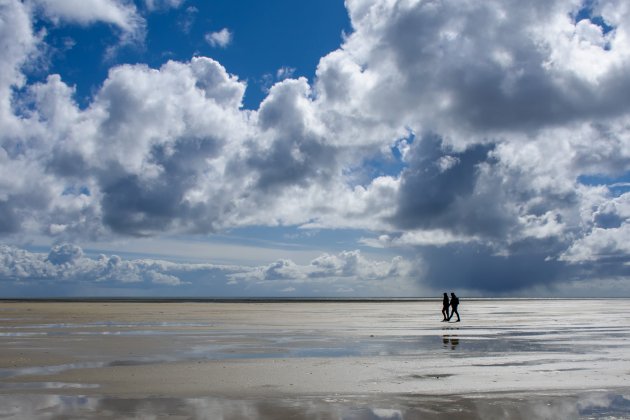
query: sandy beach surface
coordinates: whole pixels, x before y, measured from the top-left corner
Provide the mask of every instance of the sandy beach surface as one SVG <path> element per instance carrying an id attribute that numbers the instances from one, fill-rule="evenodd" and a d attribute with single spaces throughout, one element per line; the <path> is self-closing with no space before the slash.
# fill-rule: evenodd
<path id="1" fill-rule="evenodd" d="M 460 309 L 462 323 L 441 323 L 441 301 L 228 303 L 210 302 L 0 302 L 0 418 L 206 418 L 211 419 L 270 418 L 356 419 L 451 418 L 630 418 L 630 300 L 463 300 Z"/>

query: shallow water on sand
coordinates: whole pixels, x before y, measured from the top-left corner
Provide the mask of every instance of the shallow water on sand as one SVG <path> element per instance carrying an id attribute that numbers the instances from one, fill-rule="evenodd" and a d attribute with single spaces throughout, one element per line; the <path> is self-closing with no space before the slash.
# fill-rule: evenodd
<path id="1" fill-rule="evenodd" d="M 295 398 L 261 398 L 239 399 L 205 397 L 201 398 L 171 398 L 165 397 L 123 398 L 58 395 L 13 395 L 9 397 L 0 396 L 0 418 L 33 418 L 50 419 L 54 418 L 143 419 L 165 418 L 220 419 L 343 419 L 351 420 L 450 419 L 484 420 L 489 419 L 517 420 L 526 419 L 627 419 L 630 411 L 630 395 L 596 392 L 573 395 L 520 395 L 508 397 L 472 397 L 382 396 L 367 398 L 360 396 L 305 397 Z"/>
<path id="2" fill-rule="evenodd" d="M 66 303 L 0 302 L 0 418 L 134 418 L 180 416 L 187 418 L 302 418 L 345 419 L 454 418 L 630 418 L 630 319 L 630 300 L 463 300 L 460 309 L 462 323 L 441 323 L 441 302 L 144 303 L 78 302 Z"/>

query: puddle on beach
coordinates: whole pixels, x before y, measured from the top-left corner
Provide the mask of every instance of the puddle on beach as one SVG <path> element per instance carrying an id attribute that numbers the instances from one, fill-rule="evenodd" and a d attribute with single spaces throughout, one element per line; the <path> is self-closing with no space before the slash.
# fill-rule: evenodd
<path id="1" fill-rule="evenodd" d="M 257 359 L 365 357 L 405 357 L 420 358 L 439 355 L 458 358 L 487 357 L 509 353 L 544 353 L 549 354 L 570 353 L 575 354 L 585 352 L 579 344 L 561 345 L 553 341 L 524 339 L 507 334 L 496 334 L 492 337 L 479 334 L 469 336 L 465 329 L 448 328 L 437 331 L 432 335 L 400 336 L 333 336 L 315 331 L 304 334 L 293 332 L 289 334 L 283 331 L 268 331 L 264 333 L 244 330 L 231 332 L 206 330 L 182 332 L 167 340 L 160 338 L 174 336 L 161 330 L 143 331 L 109 332 L 107 336 L 117 336 L 127 340 L 135 340 L 134 333 L 139 337 L 151 336 L 155 340 L 147 344 L 142 352 L 131 354 L 109 354 L 103 351 L 97 356 L 89 350 L 81 350 L 82 346 L 66 339 L 56 342 L 54 351 L 75 357 L 76 362 L 49 366 L 11 367 L 0 367 L 0 379 L 32 375 L 51 375 L 70 370 L 124 365 L 128 366 L 199 360 Z M 26 337 L 24 342 L 5 343 L 7 347 L 28 348 L 30 352 L 52 351 L 49 347 L 38 348 L 37 343 L 50 344 L 49 339 Z M 593 351 L 589 344 L 585 349 Z"/>
<path id="2" fill-rule="evenodd" d="M 0 369 L 0 379 L 4 380 L 10 378 L 31 375 L 51 375 L 74 369 L 98 368 L 106 366 L 108 363 L 100 362 L 80 362 L 78 363 L 72 363 L 60 365 L 23 367 L 21 368 L 8 368 Z M 0 389 L 11 388 L 10 384 L 0 383 Z"/>
<path id="3" fill-rule="evenodd" d="M 0 390 L 35 390 L 58 389 L 86 389 L 97 388 L 100 386 L 97 384 L 86 384 L 62 382 L 22 382 L 18 383 L 2 382 L 0 385 Z"/>
<path id="4" fill-rule="evenodd" d="M 349 331 L 345 334 L 332 334 L 326 330 L 293 331 L 230 329 L 214 329 L 212 324 L 195 322 L 189 323 L 166 322 L 122 323 L 97 322 L 84 324 L 38 324 L 22 326 L 0 327 L 0 337 L 15 339 L 10 345 L 18 348 L 25 345 L 32 348 L 51 339 L 100 340 L 100 337 L 108 337 L 161 339 L 175 346 L 160 353 L 161 347 L 159 342 L 154 341 L 155 346 L 149 358 L 165 360 L 260 358 L 383 356 L 421 356 L 428 353 L 449 350 L 452 356 L 513 352 L 559 352 L 578 353 L 591 350 L 599 343 L 610 347 L 612 339 L 626 340 L 628 330 L 601 331 L 565 328 L 551 329 L 543 332 L 496 328 L 474 329 L 463 327 L 447 327 L 428 329 L 409 334 L 356 334 Z"/>
<path id="5" fill-rule="evenodd" d="M 491 418 L 536 420 L 543 419 L 556 419 L 627 418 L 630 414 L 630 395 L 600 392 L 577 395 L 554 396 L 486 396 L 469 398 L 389 395 L 340 397 L 336 396 L 265 399 L 191 398 L 108 398 L 56 395 L 22 395 L 0 396 L 0 417 L 12 419 L 49 418 L 113 419 L 126 418 L 147 418 L 244 419 L 282 419 L 286 418 L 303 419 L 385 420 L 408 419 L 487 419 Z"/>

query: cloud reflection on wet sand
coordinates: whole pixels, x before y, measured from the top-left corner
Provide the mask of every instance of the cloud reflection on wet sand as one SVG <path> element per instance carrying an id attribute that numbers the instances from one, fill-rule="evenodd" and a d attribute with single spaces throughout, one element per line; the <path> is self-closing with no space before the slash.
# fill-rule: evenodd
<path id="1" fill-rule="evenodd" d="M 200 419 L 352 419 L 356 420 L 405 419 L 465 419 L 469 420 L 499 418 L 507 420 L 523 419 L 614 418 L 626 418 L 630 409 L 630 396 L 603 392 L 561 396 L 555 395 L 518 395 L 489 398 L 482 397 L 462 398 L 447 396 L 439 397 L 417 396 L 381 396 L 369 398 L 353 396 L 334 398 L 329 397 L 236 399 L 216 398 L 114 398 L 56 395 L 22 395 L 0 396 L 0 416 L 15 419 L 40 418 L 92 418 L 107 419 L 130 418 L 161 418 L 178 417 Z"/>

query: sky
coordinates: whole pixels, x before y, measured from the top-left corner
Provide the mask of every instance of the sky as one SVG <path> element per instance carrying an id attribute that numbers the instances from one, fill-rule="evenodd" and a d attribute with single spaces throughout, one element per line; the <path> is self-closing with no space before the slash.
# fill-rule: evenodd
<path id="1" fill-rule="evenodd" d="M 630 297 L 630 7 L 625 0 L 487 0 L 338 0 L 261 2 L 254 0 L 0 0 L 0 297 L 425 297 L 453 291 L 464 297 Z"/>

